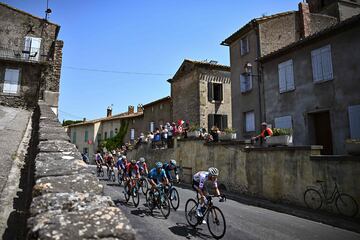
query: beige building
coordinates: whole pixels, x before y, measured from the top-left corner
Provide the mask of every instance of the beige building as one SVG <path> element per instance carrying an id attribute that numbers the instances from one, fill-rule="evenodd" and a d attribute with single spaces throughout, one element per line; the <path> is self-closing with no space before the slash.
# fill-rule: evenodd
<path id="1" fill-rule="evenodd" d="M 167 80 L 171 85 L 172 111 L 172 117 L 174 121 L 181 120 L 189 121 L 191 124 L 196 125 L 209 130 L 214 124 L 221 129 L 230 128 L 232 127 L 231 107 L 231 95 L 230 72 L 230 67 L 221 65 L 214 61 L 209 62 L 205 61 L 202 62 L 189 60 L 185 59 L 172 79 Z"/>

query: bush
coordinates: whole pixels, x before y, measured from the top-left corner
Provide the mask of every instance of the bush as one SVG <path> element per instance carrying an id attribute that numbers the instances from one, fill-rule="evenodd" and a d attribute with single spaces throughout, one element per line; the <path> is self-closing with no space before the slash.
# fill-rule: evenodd
<path id="1" fill-rule="evenodd" d="M 292 133 L 292 129 L 279 128 L 275 128 L 271 131 L 273 131 L 273 136 L 289 135 L 293 134 Z"/>

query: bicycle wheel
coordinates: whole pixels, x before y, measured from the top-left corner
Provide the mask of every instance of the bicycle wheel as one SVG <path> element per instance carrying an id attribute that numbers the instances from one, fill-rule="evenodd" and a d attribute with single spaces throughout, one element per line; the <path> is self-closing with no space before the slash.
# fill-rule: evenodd
<path id="1" fill-rule="evenodd" d="M 148 183 L 147 179 L 143 178 L 145 179 L 142 179 L 142 183 L 141 188 L 143 194 L 147 194 L 146 193 L 148 190 Z"/>
<path id="2" fill-rule="evenodd" d="M 137 187 L 133 187 L 132 192 L 132 199 L 135 207 L 137 207 L 139 204 L 139 195 Z"/>
<path id="3" fill-rule="evenodd" d="M 122 183 L 122 175 L 119 171 L 118 176 L 118 182 L 120 186 Z"/>
<path id="4" fill-rule="evenodd" d="M 188 199 L 185 206 L 185 216 L 187 221 L 190 226 L 195 227 L 198 225 L 198 218 L 196 212 L 198 203 L 193 199 Z"/>
<path id="5" fill-rule="evenodd" d="M 160 198 L 158 202 L 159 204 L 159 208 L 161 212 L 165 219 L 170 215 L 171 205 L 170 207 L 170 202 L 167 196 L 166 196 L 163 192 L 161 197 L 160 195 Z"/>
<path id="6" fill-rule="evenodd" d="M 152 212 L 152 211 L 155 207 L 155 203 L 154 194 L 150 188 L 146 193 L 146 202 L 147 206 L 151 212 Z"/>
<path id="7" fill-rule="evenodd" d="M 336 198 L 335 204 L 338 211 L 341 214 L 348 217 L 354 217 L 357 215 L 358 211 L 358 205 L 354 198 L 348 194 L 342 193 Z"/>
<path id="8" fill-rule="evenodd" d="M 125 182 L 124 186 L 125 184 L 124 188 L 124 192 L 122 193 L 124 193 L 125 201 L 128 202 L 130 198 L 129 189 L 128 190 L 128 186 Z"/>
<path id="9" fill-rule="evenodd" d="M 180 203 L 180 199 L 178 191 L 174 188 L 171 188 L 170 190 L 169 197 L 172 208 L 176 211 L 178 208 Z"/>
<path id="10" fill-rule="evenodd" d="M 102 166 L 100 172 L 100 177 L 104 177 L 104 169 L 103 171 Z"/>
<path id="11" fill-rule="evenodd" d="M 321 208 L 322 204 L 322 198 L 320 194 L 317 190 L 310 188 L 311 189 L 307 189 L 304 194 L 304 201 L 307 207 L 312 209 L 317 210 Z"/>
<path id="12" fill-rule="evenodd" d="M 115 172 L 112 172 L 111 175 L 111 179 L 114 183 L 116 181 L 115 174 Z"/>
<path id="13" fill-rule="evenodd" d="M 225 218 L 222 212 L 218 207 L 214 206 L 210 209 L 208 210 L 207 217 L 207 225 L 209 230 L 211 234 L 215 239 L 219 239 L 223 237 L 225 235 L 226 229 L 226 223 Z"/>

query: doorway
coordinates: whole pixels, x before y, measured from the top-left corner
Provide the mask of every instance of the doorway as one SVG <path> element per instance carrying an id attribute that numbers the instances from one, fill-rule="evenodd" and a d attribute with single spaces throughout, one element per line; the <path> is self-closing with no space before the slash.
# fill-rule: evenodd
<path id="1" fill-rule="evenodd" d="M 321 112 L 311 113 L 309 115 L 309 129 L 310 143 L 316 145 L 321 145 L 323 146 L 323 150 L 321 150 L 321 154 L 326 155 L 332 155 L 333 153 L 332 136 L 331 126 L 330 115 L 329 111 L 325 111 Z"/>

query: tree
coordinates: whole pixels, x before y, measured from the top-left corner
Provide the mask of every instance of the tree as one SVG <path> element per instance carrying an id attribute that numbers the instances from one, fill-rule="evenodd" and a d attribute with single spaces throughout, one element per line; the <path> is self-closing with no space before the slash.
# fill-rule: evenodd
<path id="1" fill-rule="evenodd" d="M 106 147 L 107 150 L 110 151 L 115 149 L 119 147 L 124 144 L 124 138 L 127 132 L 129 123 L 128 120 L 121 120 L 120 124 L 120 128 L 117 134 L 113 137 L 103 141 L 101 145 Z"/>

